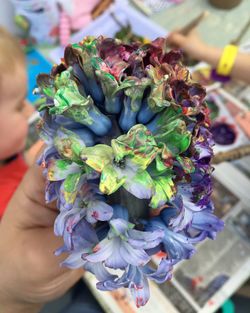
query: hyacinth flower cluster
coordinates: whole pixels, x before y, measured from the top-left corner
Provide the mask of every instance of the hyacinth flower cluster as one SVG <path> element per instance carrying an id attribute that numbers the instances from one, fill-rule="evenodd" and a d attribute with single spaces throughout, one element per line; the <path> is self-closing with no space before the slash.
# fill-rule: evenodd
<path id="1" fill-rule="evenodd" d="M 55 235 L 64 237 L 64 245 L 57 250 L 56 255 L 66 251 L 69 255 L 62 264 L 70 268 L 78 268 L 82 267 L 95 275 L 98 281 L 97 288 L 101 290 L 114 290 L 121 287 L 129 288 L 137 307 L 145 305 L 149 298 L 149 280 L 162 283 L 171 278 L 173 268 L 175 264 L 192 256 L 195 251 L 195 244 L 207 238 L 214 239 L 217 232 L 223 228 L 223 223 L 213 214 L 214 208 L 210 198 L 212 190 L 211 181 L 211 163 L 213 142 L 209 130 L 209 112 L 204 101 L 205 91 L 203 87 L 192 81 L 189 72 L 181 63 L 181 53 L 177 51 L 166 52 L 166 41 L 161 37 L 148 44 L 135 43 L 128 45 L 118 40 L 101 37 L 85 37 L 82 42 L 67 46 L 61 64 L 54 66 L 49 74 L 40 74 L 37 79 L 37 87 L 35 92 L 41 95 L 40 120 L 38 127 L 41 136 L 47 145 L 38 162 L 43 166 L 46 179 L 46 188 L 45 195 L 47 203 L 56 200 L 59 212 L 55 222 Z M 152 266 L 152 260 L 159 252 L 161 256 L 157 266 Z"/>

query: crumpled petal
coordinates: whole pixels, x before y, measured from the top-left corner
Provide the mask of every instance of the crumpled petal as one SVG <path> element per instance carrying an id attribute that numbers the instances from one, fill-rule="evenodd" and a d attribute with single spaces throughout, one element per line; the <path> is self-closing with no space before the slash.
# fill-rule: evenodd
<path id="1" fill-rule="evenodd" d="M 104 145 L 100 144 L 93 147 L 87 147 L 81 150 L 81 159 L 87 164 L 94 169 L 99 172 L 103 171 L 103 170 L 107 164 L 108 165 L 113 159 L 113 153 L 112 148 L 106 145 Z"/>
<path id="2" fill-rule="evenodd" d="M 91 201 L 88 205 L 87 211 L 86 214 L 86 219 L 90 224 L 95 223 L 98 221 L 106 221 L 110 220 L 113 214 L 113 208 L 107 204 L 105 202 L 96 200 L 97 201 Z"/>
<path id="3" fill-rule="evenodd" d="M 137 171 L 133 177 L 129 178 L 129 174 L 126 178 L 126 182 L 123 185 L 124 188 L 139 199 L 150 199 L 152 196 L 154 189 L 154 183 L 150 175 L 145 171 Z M 125 171 L 128 172 L 128 170 Z"/>
<path id="4" fill-rule="evenodd" d="M 121 174 L 119 178 L 118 172 L 115 167 L 113 167 L 110 163 L 109 165 L 105 166 L 102 172 L 101 176 L 100 183 L 99 187 L 101 192 L 105 194 L 109 195 L 115 192 L 116 191 L 125 183 L 126 179 L 127 178 L 122 175 Z"/>
<path id="5" fill-rule="evenodd" d="M 154 209 L 159 207 L 163 205 L 169 200 L 171 199 L 175 192 L 175 186 L 171 176 L 161 176 L 157 177 L 153 180 L 155 191 L 152 197 L 150 202 L 150 206 Z"/>

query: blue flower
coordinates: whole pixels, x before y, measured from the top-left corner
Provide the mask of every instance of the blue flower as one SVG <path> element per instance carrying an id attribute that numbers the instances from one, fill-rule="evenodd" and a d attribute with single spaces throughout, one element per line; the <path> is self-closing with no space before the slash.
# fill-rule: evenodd
<path id="1" fill-rule="evenodd" d="M 81 188 L 75 200 L 72 208 L 64 210 L 65 207 L 61 205 L 62 209 L 57 217 L 55 221 L 54 228 L 55 234 L 58 236 L 62 236 L 65 231 L 71 231 L 75 224 L 79 222 L 84 217 L 88 223 L 93 224 L 99 221 L 106 221 L 110 220 L 113 214 L 113 208 L 104 201 L 105 200 L 102 195 L 97 193 L 98 187 L 94 184 L 84 183 Z"/>
<path id="2" fill-rule="evenodd" d="M 201 232 L 207 233 L 206 234 L 208 238 L 214 239 L 216 236 L 217 232 L 221 231 L 222 230 L 224 226 L 224 222 L 214 215 L 210 206 L 206 209 L 199 212 L 194 212 L 192 220 L 189 231 L 190 231 L 190 229 L 195 229 Z"/>
<path id="3" fill-rule="evenodd" d="M 211 202 L 210 197 L 212 190 L 212 184 L 210 175 L 206 174 L 205 175 L 200 172 L 196 172 L 190 175 L 191 182 L 181 183 L 177 183 L 177 192 L 175 197 L 172 202 L 172 204 L 179 212 L 176 216 L 172 218 L 171 223 L 170 223 L 174 230 L 179 231 L 185 229 L 191 222 L 193 217 L 193 213 L 200 211 L 204 209 L 209 206 Z"/>
<path id="4" fill-rule="evenodd" d="M 167 253 L 168 258 L 171 260 L 177 260 L 179 261 L 183 259 L 188 259 L 194 254 L 195 250 L 194 246 L 193 245 L 193 240 L 189 237 L 182 233 L 178 233 L 173 231 L 168 227 L 166 225 L 163 220 L 159 217 L 155 217 L 150 220 L 146 229 L 149 230 L 153 230 L 160 229 L 164 231 L 164 237 L 163 237 L 161 242 L 162 246 L 162 250 Z"/>
<path id="5" fill-rule="evenodd" d="M 70 45 L 66 48 L 63 63 L 53 68 L 50 74 L 40 74 L 37 79 L 37 91 L 42 97 L 40 110 L 41 120 L 38 126 L 40 135 L 47 145 L 38 162 L 43 168 L 43 172 L 46 179 L 45 198 L 47 202 L 57 201 L 58 213 L 54 226 L 55 235 L 63 237 L 64 244 L 55 254 L 65 252 L 69 255 L 62 265 L 71 268 L 83 268 L 94 274 L 98 280 L 97 287 L 101 290 L 112 290 L 122 287 L 129 288 L 137 306 L 145 305 L 149 298 L 149 280 L 162 283 L 171 278 L 173 266 L 182 260 L 190 258 L 195 251 L 195 244 L 207 238 L 214 239 L 216 233 L 223 228 L 223 223 L 213 214 L 211 174 L 213 169 L 211 165 L 213 140 L 209 128 L 209 113 L 205 103 L 205 89 L 192 81 L 189 72 L 180 62 L 181 53 L 177 51 L 165 53 L 165 38 L 159 38 L 149 44 L 125 44 L 120 41 L 100 36 L 99 38 L 87 37 L 77 44 Z M 157 252 L 163 252 L 165 256 L 154 269 L 149 264 Z M 127 209 L 118 203 L 127 203 Z"/>
<path id="6" fill-rule="evenodd" d="M 65 229 L 63 232 L 64 245 L 55 251 L 55 255 L 59 255 L 64 252 L 74 253 L 76 252 L 81 254 L 92 251 L 92 249 L 99 241 L 95 230 L 91 224 L 87 222 L 84 218 L 79 219 L 73 215 L 68 217 L 65 224 Z"/>
<path id="7" fill-rule="evenodd" d="M 120 277 L 112 277 L 111 279 L 106 276 L 104 280 L 97 283 L 97 288 L 101 290 L 110 291 L 123 287 L 129 288 L 132 296 L 138 308 L 146 304 L 149 298 L 150 294 L 149 288 L 148 279 L 152 280 L 158 283 L 162 283 L 168 280 L 172 277 L 172 273 L 173 263 L 165 258 L 160 261 L 157 269 L 154 269 L 148 265 L 139 267 L 131 265 L 128 266 Z"/>
<path id="8" fill-rule="evenodd" d="M 156 246 L 160 243 L 163 233 L 161 230 L 158 230 L 146 232 L 140 231 L 133 229 L 135 225 L 127 221 L 120 218 L 115 218 L 117 219 L 113 219 L 109 222 L 110 228 L 107 237 L 103 240 L 96 246 L 94 248 L 92 253 L 85 256 L 85 259 L 92 262 L 104 262 L 105 266 L 115 269 L 124 269 L 130 264 L 136 266 L 142 266 L 146 264 L 150 261 L 150 257 L 145 250 L 152 248 Z"/>

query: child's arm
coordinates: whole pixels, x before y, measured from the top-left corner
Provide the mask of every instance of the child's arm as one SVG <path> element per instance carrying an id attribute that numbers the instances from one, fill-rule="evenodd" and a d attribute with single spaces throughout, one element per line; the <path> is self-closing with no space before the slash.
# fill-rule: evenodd
<path id="1" fill-rule="evenodd" d="M 173 46 L 176 46 L 182 49 L 191 57 L 200 61 L 204 61 L 210 64 L 214 68 L 216 68 L 223 52 L 223 48 L 219 48 L 208 45 L 202 41 L 195 30 L 192 30 L 187 36 L 183 36 L 183 35 L 177 32 L 173 32 L 168 38 L 168 43 Z M 235 62 L 230 75 L 231 76 L 237 79 L 242 80 L 250 84 L 250 54 L 238 52 Z"/>

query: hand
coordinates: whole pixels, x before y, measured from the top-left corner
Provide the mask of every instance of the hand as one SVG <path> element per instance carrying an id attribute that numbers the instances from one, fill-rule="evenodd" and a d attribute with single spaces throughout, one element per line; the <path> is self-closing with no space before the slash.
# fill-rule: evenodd
<path id="1" fill-rule="evenodd" d="M 25 161 L 28 166 L 32 166 L 36 161 L 38 154 L 39 156 L 39 152 L 44 146 L 44 142 L 40 139 L 34 143 L 29 149 L 24 152 L 24 157 Z"/>
<path id="2" fill-rule="evenodd" d="M 199 60 L 201 60 L 206 50 L 206 45 L 201 39 L 198 34 L 196 30 L 195 29 L 191 31 L 185 36 L 180 33 L 180 32 L 176 31 L 172 32 L 167 38 L 167 41 L 170 46 L 179 48 L 181 49 L 192 58 Z"/>
<path id="3" fill-rule="evenodd" d="M 33 165 L 28 171 L 16 192 L 9 203 L 7 210 L 0 224 L 0 271 L 1 275 L 0 284 L 0 312 L 9 313 L 29 313 L 38 312 L 44 303 L 61 296 L 73 285 L 79 280 L 83 273 L 82 270 L 70 270 L 59 266 L 60 262 L 67 256 L 62 254 L 59 258 L 54 255 L 54 251 L 63 244 L 62 239 L 55 236 L 53 230 L 54 221 L 57 215 L 57 209 L 51 205 L 46 205 L 44 201 L 44 192 L 45 182 L 41 170 L 37 165 Z"/>

